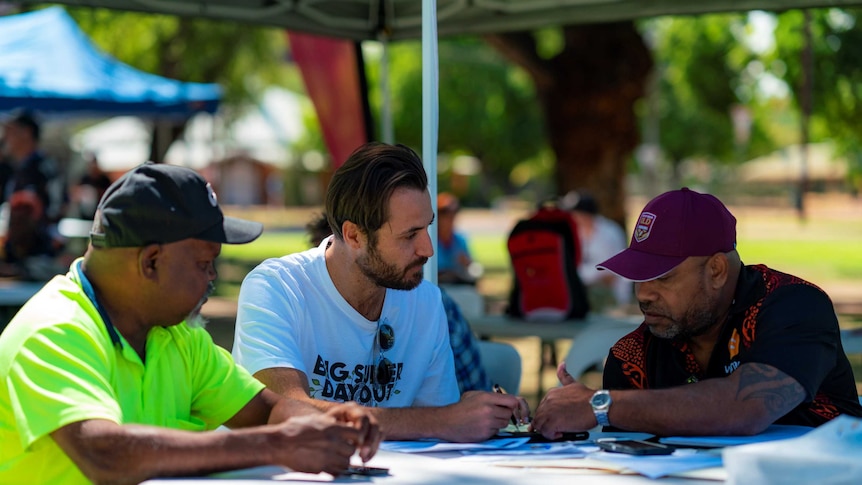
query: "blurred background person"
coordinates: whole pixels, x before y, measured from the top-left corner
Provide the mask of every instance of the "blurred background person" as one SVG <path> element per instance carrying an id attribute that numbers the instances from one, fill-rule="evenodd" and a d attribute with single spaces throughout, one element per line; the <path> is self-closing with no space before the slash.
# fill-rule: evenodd
<path id="1" fill-rule="evenodd" d="M 578 274 L 587 287 L 591 310 L 598 311 L 627 307 L 633 300 L 633 282 L 607 271 L 599 271 L 595 266 L 628 247 L 626 234 L 620 225 L 600 214 L 598 204 L 593 196 L 585 192 L 570 191 L 561 201 L 561 207 L 570 211 L 576 222 L 581 245 L 582 259 L 578 267 Z"/>
<path id="2" fill-rule="evenodd" d="M 40 124 L 31 112 L 20 109 L 3 121 L 2 151 L 3 161 L 0 165 L 0 201 L 3 205 L 4 220 L 0 231 L 3 235 L 2 259 L 6 264 L 0 270 L 5 276 L 19 276 L 30 279 L 46 279 L 53 274 L 41 274 L 42 260 L 54 257 L 62 248 L 62 238 L 56 233 L 56 225 L 63 213 L 65 198 L 64 184 L 54 161 L 47 157 L 39 150 Z"/>
<path id="3" fill-rule="evenodd" d="M 306 231 L 309 238 L 310 247 L 318 247 L 322 241 L 332 234 L 332 232 L 329 226 L 325 213 L 320 213 L 312 216 L 312 217 L 306 225 Z"/>
<path id="4" fill-rule="evenodd" d="M 460 204 L 457 198 L 450 193 L 440 192 L 437 199 L 437 217 L 438 241 L 437 248 L 438 282 L 442 284 L 466 284 L 473 285 L 481 274 L 481 268 L 471 257 L 466 237 L 460 232 L 455 230 L 455 218 L 460 209 Z"/>
<path id="5" fill-rule="evenodd" d="M 98 159 L 94 153 L 87 153 L 85 157 L 86 166 L 85 171 L 78 181 L 72 192 L 72 202 L 75 208 L 75 216 L 84 219 L 92 220 L 95 214 L 96 208 L 102 196 L 110 185 L 112 180 L 102 171 L 98 163 Z"/>

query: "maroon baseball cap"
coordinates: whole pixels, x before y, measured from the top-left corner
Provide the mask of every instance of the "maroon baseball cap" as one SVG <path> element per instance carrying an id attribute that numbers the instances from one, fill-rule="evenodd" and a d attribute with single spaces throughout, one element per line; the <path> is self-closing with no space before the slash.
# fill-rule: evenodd
<path id="1" fill-rule="evenodd" d="M 628 248 L 599 264 L 597 268 L 611 271 L 625 278 L 638 282 L 653 280 L 669 272 L 690 256 L 709 256 L 721 252 L 728 252 L 734 249 L 736 244 L 736 220 L 720 200 L 711 195 L 699 193 L 685 188 L 658 195 L 645 206 L 638 219 Z"/>

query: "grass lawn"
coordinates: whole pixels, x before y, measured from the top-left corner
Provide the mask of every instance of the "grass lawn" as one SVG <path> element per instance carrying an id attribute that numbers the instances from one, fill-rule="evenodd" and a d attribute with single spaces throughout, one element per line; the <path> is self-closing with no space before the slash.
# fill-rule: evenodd
<path id="1" fill-rule="evenodd" d="M 301 231 L 277 232 L 265 232 L 258 239 L 251 243 L 240 245 L 222 245 L 222 253 L 223 258 L 241 260 L 251 262 L 259 262 L 265 259 L 302 251 L 309 248 L 308 237 Z"/>

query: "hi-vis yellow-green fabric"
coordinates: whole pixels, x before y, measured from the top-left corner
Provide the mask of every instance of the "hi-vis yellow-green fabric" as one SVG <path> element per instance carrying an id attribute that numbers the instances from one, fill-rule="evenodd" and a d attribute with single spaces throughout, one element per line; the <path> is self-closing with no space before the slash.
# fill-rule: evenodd
<path id="1" fill-rule="evenodd" d="M 213 430 L 233 416 L 263 389 L 263 385 L 234 363 L 228 353 L 214 344 L 205 329 L 189 327 L 185 324 L 151 329 L 147 339 L 145 364 L 122 337 L 120 345 L 114 345 L 96 308 L 82 289 L 77 260 L 67 275 L 55 277 L 23 307 L 0 336 L 0 484 L 73 484 L 89 482 L 49 434 L 70 423 L 91 419 L 103 419 L 122 424 L 142 424 L 189 430 Z"/>

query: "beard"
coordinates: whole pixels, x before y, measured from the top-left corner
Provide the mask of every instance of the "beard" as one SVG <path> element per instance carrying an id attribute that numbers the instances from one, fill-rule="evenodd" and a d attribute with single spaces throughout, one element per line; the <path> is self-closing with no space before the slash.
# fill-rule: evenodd
<path id="1" fill-rule="evenodd" d="M 188 326 L 192 328 L 205 328 L 209 321 L 204 317 L 200 313 L 209 296 L 214 292 L 215 288 L 214 283 L 210 282 L 208 286 L 206 294 L 202 297 L 194 309 L 189 313 L 185 319 Z"/>
<path id="2" fill-rule="evenodd" d="M 691 307 L 680 317 L 675 317 L 664 309 L 650 304 L 641 303 L 640 308 L 642 312 L 662 315 L 672 322 L 666 327 L 649 326 L 650 332 L 657 337 L 685 341 L 704 334 L 718 322 L 718 315 L 716 298 L 707 293 L 701 281 L 698 291 L 702 298 L 697 305 Z"/>
<path id="3" fill-rule="evenodd" d="M 412 290 L 420 284 L 423 278 L 422 268 L 427 261 L 424 257 L 415 261 L 402 270 L 395 265 L 384 261 L 378 250 L 376 243 L 369 245 L 368 253 L 357 258 L 357 265 L 362 273 L 377 285 L 381 287 L 399 290 Z"/>
<path id="4" fill-rule="evenodd" d="M 199 313 L 194 314 L 186 318 L 186 322 L 189 327 L 194 328 L 200 328 L 205 329 L 210 320 L 204 317 Z"/>

